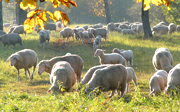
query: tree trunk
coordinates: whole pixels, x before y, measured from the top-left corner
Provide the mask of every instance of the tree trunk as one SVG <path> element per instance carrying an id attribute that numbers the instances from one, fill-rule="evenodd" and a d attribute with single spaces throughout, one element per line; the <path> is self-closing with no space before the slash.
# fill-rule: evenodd
<path id="1" fill-rule="evenodd" d="M 16 24 L 21 25 L 23 25 L 25 20 L 27 19 L 27 11 L 22 10 L 20 7 L 20 2 L 23 0 L 18 0 L 16 4 Z"/>
<path id="2" fill-rule="evenodd" d="M 3 19 L 2 6 L 2 0 L 0 2 L 0 30 L 3 30 Z"/>
<path id="3" fill-rule="evenodd" d="M 150 26 L 149 19 L 149 10 L 145 11 L 144 10 L 144 0 L 142 0 L 142 19 L 144 34 L 144 38 L 146 38 L 153 37 Z"/>
<path id="4" fill-rule="evenodd" d="M 111 22 L 111 17 L 109 7 L 108 0 L 104 0 L 105 5 L 104 9 L 105 7 L 106 20 L 106 22 L 107 24 Z"/>

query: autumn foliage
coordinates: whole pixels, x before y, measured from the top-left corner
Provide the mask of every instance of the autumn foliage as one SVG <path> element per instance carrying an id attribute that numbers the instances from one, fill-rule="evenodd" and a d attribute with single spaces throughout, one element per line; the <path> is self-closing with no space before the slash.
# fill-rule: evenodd
<path id="1" fill-rule="evenodd" d="M 26 0 L 22 0 L 22 2 L 20 2 L 20 8 L 24 10 L 27 10 L 29 8 L 31 11 L 27 14 L 27 18 L 24 23 L 24 29 L 27 33 L 31 33 L 33 30 L 35 26 L 35 25 L 39 25 L 42 30 L 44 29 L 44 23 L 48 24 L 47 23 L 47 15 L 49 15 L 49 18 L 54 22 L 55 22 L 61 19 L 62 23 L 66 26 L 68 24 L 70 24 L 70 21 L 67 15 L 65 15 L 67 14 L 61 11 L 62 10 L 57 10 L 53 13 L 52 13 L 49 11 L 41 9 L 40 10 L 37 6 L 42 3 L 48 2 L 48 0 L 39 0 L 40 1 L 38 4 L 38 0 Z M 71 0 L 49 0 L 52 4 L 52 6 L 55 10 L 60 4 L 65 6 L 69 8 L 70 8 L 70 5 L 77 7 L 76 3 Z M 8 3 L 9 3 L 10 0 L 4 0 Z"/>
<path id="2" fill-rule="evenodd" d="M 150 3 L 155 4 L 157 6 L 161 6 L 163 4 L 167 6 L 168 10 L 171 10 L 170 6 L 171 4 L 169 0 L 144 0 L 144 9 L 145 11 L 150 9 Z M 138 3 L 142 2 L 142 0 L 137 0 L 137 4 Z M 170 0 L 173 1 L 175 0 Z"/>

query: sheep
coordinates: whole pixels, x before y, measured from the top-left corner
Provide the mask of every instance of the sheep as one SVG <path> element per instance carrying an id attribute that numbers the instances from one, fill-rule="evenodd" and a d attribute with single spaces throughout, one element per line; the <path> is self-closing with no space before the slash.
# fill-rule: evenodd
<path id="1" fill-rule="evenodd" d="M 124 49 L 119 50 L 118 48 L 114 48 L 112 51 L 112 53 L 117 53 L 123 56 L 127 61 L 128 63 L 129 61 L 131 68 L 133 65 L 133 54 L 132 50 L 122 50 Z"/>
<path id="2" fill-rule="evenodd" d="M 60 31 L 59 35 L 61 36 L 59 37 L 63 37 L 63 41 L 64 41 L 64 37 L 65 39 L 66 37 L 69 42 L 69 37 L 75 37 L 73 35 L 72 29 L 67 27 L 65 28 L 64 29 Z M 74 39 L 75 38 L 73 38 L 73 39 Z"/>
<path id="3" fill-rule="evenodd" d="M 117 27 L 115 27 L 114 31 L 121 33 L 122 33 L 122 29 Z"/>
<path id="4" fill-rule="evenodd" d="M 118 28 L 120 24 L 121 26 L 121 23 L 114 23 L 116 29 L 117 26 Z"/>
<path id="5" fill-rule="evenodd" d="M 88 29 L 88 25 L 84 25 L 83 27 L 86 31 Z"/>
<path id="6" fill-rule="evenodd" d="M 79 26 L 77 25 L 75 25 L 75 28 L 79 28 Z"/>
<path id="7" fill-rule="evenodd" d="M 124 24 L 120 24 L 118 28 L 125 29 L 130 29 L 129 26 L 130 25 Z"/>
<path id="8" fill-rule="evenodd" d="M 93 49 L 95 50 L 100 48 L 101 44 L 101 38 L 103 37 L 99 35 L 98 34 L 94 40 L 93 45 Z"/>
<path id="9" fill-rule="evenodd" d="M 22 40 L 20 36 L 18 35 L 20 34 L 15 33 L 11 33 L 9 34 L 5 34 L 1 36 L 0 37 L 0 41 L 2 41 L 3 45 L 4 48 L 7 44 L 7 49 L 9 45 L 13 45 L 15 48 L 15 44 L 19 43 L 22 47 L 23 45 L 22 44 Z"/>
<path id="10" fill-rule="evenodd" d="M 90 28 L 99 29 L 97 28 L 102 28 L 104 26 L 100 23 L 90 26 Z"/>
<path id="11" fill-rule="evenodd" d="M 127 80 L 127 84 L 126 89 L 128 93 L 130 83 L 133 79 L 133 81 L 136 86 L 139 85 L 137 83 L 137 79 L 134 69 L 131 67 L 126 67 L 127 73 L 127 78 L 128 76 Z"/>
<path id="12" fill-rule="evenodd" d="M 11 33 L 24 34 L 24 32 L 26 36 L 26 32 L 24 30 L 24 26 L 22 25 L 18 25 L 20 26 L 16 26 L 12 27 L 14 28 L 12 32 Z"/>
<path id="13" fill-rule="evenodd" d="M 152 59 L 152 63 L 156 71 L 158 70 L 162 70 L 161 69 L 166 71 L 167 73 L 173 68 L 172 64 L 173 66 L 173 58 L 169 50 L 170 49 L 164 48 L 163 47 L 161 48 L 156 49 L 156 50 Z"/>
<path id="14" fill-rule="evenodd" d="M 51 33 L 50 30 L 41 30 L 39 33 L 39 39 L 40 45 L 44 50 L 45 43 L 47 39 L 48 41 L 48 45 L 49 47 L 49 42 Z"/>
<path id="15" fill-rule="evenodd" d="M 127 73 L 126 68 L 122 65 L 120 64 L 116 64 L 118 65 L 111 65 L 107 67 L 99 69 L 94 72 L 92 77 L 88 83 L 88 87 L 89 86 L 86 90 L 88 94 L 92 91 L 93 91 L 98 88 L 101 91 L 107 91 L 111 90 L 111 95 L 109 96 L 113 96 L 115 91 L 116 90 L 120 91 L 117 93 L 122 97 L 124 94 L 126 86 L 127 78 Z"/>
<path id="16" fill-rule="evenodd" d="M 73 36 L 74 34 L 77 41 L 81 38 L 80 37 L 79 32 L 81 32 L 85 31 L 85 29 L 81 27 L 80 27 L 73 29 L 72 34 L 73 32 Z"/>
<path id="17" fill-rule="evenodd" d="M 5 23 L 4 22 L 3 27 L 8 27 L 12 24 L 10 23 Z"/>
<path id="18" fill-rule="evenodd" d="M 168 24 L 162 21 L 163 22 L 160 22 L 156 25 L 154 26 L 158 26 L 163 25 L 167 26 Z"/>
<path id="19" fill-rule="evenodd" d="M 112 31 L 114 31 L 115 27 L 115 24 L 111 22 L 112 23 L 108 23 L 107 26 L 107 30 Z"/>
<path id="20" fill-rule="evenodd" d="M 170 34 L 174 32 L 175 30 L 176 32 L 176 25 L 174 23 L 170 23 L 168 27 L 168 33 Z"/>
<path id="21" fill-rule="evenodd" d="M 148 95 L 157 95 L 161 94 L 162 91 L 164 91 L 167 85 L 167 79 L 168 73 L 166 71 L 162 70 L 158 70 L 151 78 L 149 83 L 150 89 L 150 94 Z"/>
<path id="22" fill-rule="evenodd" d="M 180 64 L 178 64 L 173 68 L 171 69 L 168 75 L 167 87 L 165 91 L 169 94 L 172 95 L 176 94 L 173 92 L 179 93 L 180 91 Z"/>
<path id="23" fill-rule="evenodd" d="M 122 31 L 123 35 L 128 34 L 133 34 L 131 35 L 136 34 L 132 29 L 131 29 L 123 29 Z"/>
<path id="24" fill-rule="evenodd" d="M 11 66 L 14 66 L 17 70 L 17 81 L 19 81 L 19 69 L 20 69 L 24 68 L 25 72 L 25 76 L 27 81 L 27 77 L 26 73 L 28 70 L 29 77 L 32 81 L 33 80 L 33 76 L 36 66 L 38 58 L 36 52 L 30 49 L 24 49 L 22 50 L 21 50 L 11 55 L 7 60 L 7 61 L 10 60 L 11 64 Z M 29 67 L 30 69 L 33 65 L 33 69 L 31 77 L 30 74 Z"/>
<path id="25" fill-rule="evenodd" d="M 102 36 L 105 40 L 106 41 L 108 33 L 108 31 L 107 30 L 103 28 L 98 28 L 100 29 L 91 29 L 91 32 L 94 36 L 95 37 L 98 35 Z"/>
<path id="26" fill-rule="evenodd" d="M 100 64 L 122 64 L 123 62 L 124 60 L 127 67 L 127 62 L 125 58 L 119 54 L 118 53 L 104 54 L 104 52 L 105 50 L 100 49 L 96 49 L 95 54 L 94 52 L 94 57 L 97 57 L 98 55 Z"/>
<path id="27" fill-rule="evenodd" d="M 56 22 L 56 27 L 61 28 L 63 28 L 63 26 L 61 22 L 59 21 Z"/>
<path id="28" fill-rule="evenodd" d="M 180 25 L 177 25 L 176 30 L 178 32 L 180 32 Z"/>
<path id="29" fill-rule="evenodd" d="M 47 30 L 52 30 L 56 31 L 56 24 L 47 24 L 43 27 Z"/>
<path id="30" fill-rule="evenodd" d="M 69 55 L 73 55 L 70 53 L 66 53 L 65 57 L 66 56 Z"/>
<path id="31" fill-rule="evenodd" d="M 157 35 L 166 34 L 168 33 L 168 26 L 162 25 L 156 25 L 158 26 L 154 26 L 152 29 L 152 31 L 155 31 Z"/>
<path id="32" fill-rule="evenodd" d="M 67 93 L 70 90 L 75 83 L 76 81 L 76 75 L 73 69 L 69 63 L 65 61 L 60 61 L 56 63 L 55 63 L 52 68 L 52 71 L 50 77 L 50 83 L 52 84 L 49 90 L 48 89 L 48 93 L 50 93 L 52 89 L 54 96 L 57 93 L 62 93 L 66 91 Z M 62 90 L 63 89 L 65 90 Z"/>
<path id="33" fill-rule="evenodd" d="M 91 30 L 95 28 L 88 28 L 88 31 L 87 29 L 89 36 L 89 37 L 91 40 L 91 42 L 93 38 L 95 38 L 91 31 Z"/>
<path id="34" fill-rule="evenodd" d="M 85 31 L 81 32 L 80 30 L 79 35 L 82 41 L 83 44 L 84 40 L 87 40 L 85 41 L 89 40 L 89 35 L 88 31 Z"/>
<path id="35" fill-rule="evenodd" d="M 0 31 L 0 36 L 5 34 L 7 33 L 1 30 Z"/>
<path id="36" fill-rule="evenodd" d="M 77 55 L 76 55 L 72 54 L 74 55 L 60 56 L 52 58 L 49 60 L 43 60 L 39 62 L 37 66 L 39 67 L 38 70 L 38 74 L 41 75 L 44 71 L 50 74 L 53 66 L 56 62 L 61 61 L 67 61 L 69 64 L 70 62 L 70 64 L 74 70 L 77 76 L 77 81 L 80 82 L 81 80 L 81 75 L 83 67 L 84 62 L 83 61 L 81 57 Z"/>

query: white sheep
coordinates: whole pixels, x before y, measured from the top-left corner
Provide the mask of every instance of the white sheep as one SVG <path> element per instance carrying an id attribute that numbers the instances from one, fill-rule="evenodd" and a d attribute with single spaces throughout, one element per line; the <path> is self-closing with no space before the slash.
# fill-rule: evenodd
<path id="1" fill-rule="evenodd" d="M 108 30 L 107 30 L 103 28 L 99 28 L 97 29 L 91 29 L 91 32 L 94 36 L 95 37 L 98 35 L 102 36 L 105 40 L 105 42 L 108 36 Z"/>
<path id="2" fill-rule="evenodd" d="M 80 38 L 79 32 L 81 32 L 85 31 L 85 29 L 81 27 L 80 27 L 73 29 L 73 31 L 72 32 L 76 39 L 78 41 Z"/>
<path id="3" fill-rule="evenodd" d="M 83 27 L 86 31 L 88 29 L 88 25 L 84 25 Z"/>
<path id="4" fill-rule="evenodd" d="M 64 29 L 60 31 L 59 35 L 61 36 L 59 37 L 63 37 L 63 41 L 64 41 L 64 37 L 65 39 L 66 37 L 69 42 L 69 37 L 72 37 L 74 40 L 73 31 L 71 28 L 66 27 L 65 29 L 64 27 Z"/>
<path id="5" fill-rule="evenodd" d="M 96 92 L 95 88 L 96 89 L 99 89 L 101 91 L 107 91 L 111 90 L 111 95 L 109 96 L 113 96 L 115 92 L 115 90 L 117 90 L 119 95 L 122 97 L 124 94 L 126 86 L 127 80 L 127 72 L 125 67 L 121 64 L 117 64 L 115 65 L 111 65 L 104 68 L 98 69 L 94 72 L 92 77 L 88 83 L 87 93 L 90 93 L 91 91 Z"/>
<path id="6" fill-rule="evenodd" d="M 122 29 L 117 27 L 115 27 L 114 31 L 121 33 L 122 33 Z"/>
<path id="7" fill-rule="evenodd" d="M 32 81 L 33 80 L 33 76 L 36 66 L 38 57 L 37 56 L 36 52 L 30 49 L 25 49 L 20 51 L 19 51 L 11 55 L 7 60 L 7 61 L 10 60 L 11 64 L 11 66 L 14 66 L 17 70 L 18 74 L 17 75 L 17 81 L 19 81 L 19 69 L 22 69 L 22 67 L 25 71 L 25 76 L 27 81 L 27 77 L 26 73 L 28 70 L 29 76 L 29 77 Z M 31 77 L 30 74 L 29 67 L 30 69 L 33 65 L 33 69 Z"/>
<path id="8" fill-rule="evenodd" d="M 52 30 L 56 31 L 56 24 L 52 23 L 54 24 L 47 24 L 43 27 L 47 30 Z"/>
<path id="9" fill-rule="evenodd" d="M 96 57 L 98 56 L 99 58 L 99 62 L 102 64 L 122 64 L 123 62 L 124 60 L 127 67 L 127 62 L 125 58 L 119 54 L 117 53 L 104 54 L 104 51 L 106 50 L 98 49 L 97 49 L 94 54 L 95 58 Z"/>
<path id="10" fill-rule="evenodd" d="M 156 32 L 157 35 L 166 34 L 168 33 L 168 26 L 162 25 L 157 25 L 153 27 L 152 30 L 152 31 Z"/>
<path id="11" fill-rule="evenodd" d="M 138 86 L 136 85 L 139 85 L 137 83 L 137 79 L 134 69 L 131 67 L 126 67 L 128 79 L 127 77 L 127 82 L 126 89 L 128 93 L 130 83 L 133 79 L 134 85 Z"/>
<path id="12" fill-rule="evenodd" d="M 174 95 L 175 93 L 174 92 L 178 93 L 179 91 L 180 93 L 180 64 L 178 64 L 173 68 L 171 69 L 168 75 L 167 87 L 165 91 L 169 94 Z"/>
<path id="13" fill-rule="evenodd" d="M 178 32 L 180 32 L 180 25 L 177 25 L 176 30 Z"/>
<path id="14" fill-rule="evenodd" d="M 168 33 L 170 34 L 174 32 L 175 30 L 176 32 L 176 25 L 174 23 L 170 23 L 168 27 Z"/>
<path id="15" fill-rule="evenodd" d="M 23 45 L 22 44 L 22 40 L 20 36 L 18 35 L 20 34 L 15 33 L 11 33 L 9 34 L 5 34 L 0 36 L 0 41 L 2 41 L 3 45 L 4 48 L 7 44 L 7 48 L 9 45 L 13 45 L 15 48 L 15 44 L 19 43 L 22 47 Z"/>
<path id="16" fill-rule="evenodd" d="M 88 31 L 85 31 L 81 32 L 80 30 L 79 35 L 83 44 L 84 40 L 86 40 L 86 42 L 89 41 L 89 35 Z"/>
<path id="17" fill-rule="evenodd" d="M 52 89 L 53 93 L 54 94 L 59 93 L 68 92 L 72 87 L 75 84 L 76 80 L 76 75 L 73 69 L 69 63 L 65 61 L 60 61 L 56 63 L 55 63 L 52 68 L 52 71 L 50 77 L 50 83 L 52 84 L 49 90 L 48 89 L 48 94 Z M 64 91 L 63 90 L 64 88 Z"/>
<path id="18" fill-rule="evenodd" d="M 137 34 L 131 29 L 123 29 L 122 31 L 123 35 L 129 34 L 134 35 L 132 34 Z"/>
<path id="19" fill-rule="evenodd" d="M 169 70 L 170 70 L 174 67 L 172 66 L 173 64 L 173 58 L 169 50 L 170 49 L 164 48 L 163 47 L 161 48 L 156 49 L 155 53 L 152 59 L 152 63 L 156 71 L 157 70 L 162 70 L 160 69 L 167 71 L 165 72 L 169 72 Z"/>
<path id="20" fill-rule="evenodd" d="M 115 24 L 111 22 L 112 23 L 108 23 L 107 26 L 107 30 L 112 31 L 114 31 L 115 27 Z"/>
<path id="21" fill-rule="evenodd" d="M 26 35 L 26 32 L 24 30 L 24 26 L 22 25 L 18 25 L 20 26 L 16 26 L 12 27 L 14 28 L 12 32 L 11 33 L 24 34 Z"/>
<path id="22" fill-rule="evenodd" d="M 128 62 L 129 62 L 128 66 L 130 63 L 131 68 L 133 65 L 133 54 L 132 50 L 122 50 L 124 49 L 119 50 L 118 48 L 114 48 L 112 51 L 113 53 L 117 53 L 123 56 L 127 61 Z"/>
<path id="23" fill-rule="evenodd" d="M 99 35 L 98 34 L 94 40 L 93 45 L 93 49 L 95 50 L 100 48 L 101 44 L 101 38 L 103 37 Z"/>
<path id="24" fill-rule="evenodd" d="M 64 56 L 73 55 L 71 53 L 66 53 L 66 55 Z"/>
<path id="25" fill-rule="evenodd" d="M 168 73 L 164 70 L 158 70 L 151 78 L 149 83 L 150 89 L 150 94 L 148 95 L 157 95 L 162 93 L 162 91 L 164 91 L 167 85 L 167 81 Z"/>
<path id="26" fill-rule="evenodd" d="M 63 23 L 62 25 L 61 21 L 57 21 L 56 23 L 56 27 L 61 29 L 62 27 L 63 29 Z"/>
<path id="27" fill-rule="evenodd" d="M 49 42 L 51 33 L 50 30 L 41 30 L 39 33 L 39 39 L 40 45 L 44 50 L 45 43 L 47 39 L 48 41 L 48 45 L 49 47 Z"/>

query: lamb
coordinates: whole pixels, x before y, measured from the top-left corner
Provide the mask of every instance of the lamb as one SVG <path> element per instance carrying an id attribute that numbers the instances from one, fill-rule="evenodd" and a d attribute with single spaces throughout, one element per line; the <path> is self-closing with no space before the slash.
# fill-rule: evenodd
<path id="1" fill-rule="evenodd" d="M 156 49 L 155 53 L 152 59 L 153 67 L 154 65 L 155 70 L 161 70 L 161 69 L 166 71 L 167 73 L 173 68 L 172 64 L 173 66 L 173 58 L 169 50 L 170 49 L 164 48 L 163 47 L 161 48 Z"/>
<path id="2" fill-rule="evenodd" d="M 68 92 L 72 87 L 75 84 L 76 80 L 76 75 L 73 69 L 69 63 L 65 61 L 60 61 L 56 63 L 55 63 L 52 68 L 52 71 L 50 77 L 50 83 L 52 84 L 49 90 L 48 89 L 48 93 L 51 92 L 52 89 L 53 93 L 54 94 L 58 93 L 62 93 L 65 91 Z M 64 89 L 64 91 L 63 90 L 61 89 Z"/>
<path id="3" fill-rule="evenodd" d="M 170 23 L 168 27 L 168 33 L 170 34 L 174 32 L 175 30 L 176 32 L 176 25 L 174 23 Z"/>
<path id="4" fill-rule="evenodd" d="M 128 93 L 130 83 L 133 79 L 133 81 L 136 86 L 139 85 L 137 83 L 137 79 L 134 69 L 131 67 L 126 67 L 127 73 L 127 78 L 128 76 L 127 80 L 127 84 L 126 89 Z"/>
<path id="5" fill-rule="evenodd" d="M 7 49 L 9 45 L 13 45 L 15 48 L 15 44 L 19 43 L 22 47 L 23 45 L 22 44 L 22 40 L 20 36 L 18 35 L 20 34 L 15 33 L 11 33 L 9 34 L 5 34 L 1 36 L 0 37 L 0 41 L 2 41 L 3 45 L 4 48 L 7 44 Z"/>
<path id="6" fill-rule="evenodd" d="M 107 26 L 107 30 L 112 31 L 114 31 L 115 27 L 114 23 L 110 22 L 112 23 L 108 23 Z"/>
<path id="7" fill-rule="evenodd" d="M 158 26 L 154 26 L 152 30 L 153 31 L 155 31 L 157 35 L 166 34 L 168 33 L 168 26 L 162 25 L 156 25 Z"/>
<path id="8" fill-rule="evenodd" d="M 0 31 L 0 36 L 5 34 L 7 33 L 1 30 Z"/>
<path id="9" fill-rule="evenodd" d="M 93 45 L 93 49 L 95 50 L 100 48 L 101 44 L 101 38 L 103 38 L 99 35 L 98 34 L 94 40 Z"/>
<path id="10" fill-rule="evenodd" d="M 71 66 L 74 70 L 77 76 L 77 81 L 80 82 L 81 80 L 81 75 L 83 67 L 84 62 L 83 61 L 81 57 L 77 55 L 71 54 L 73 55 L 61 56 L 56 57 L 49 59 L 51 60 L 43 60 L 39 62 L 37 66 L 39 67 L 38 70 L 38 74 L 41 75 L 44 71 L 50 74 L 53 66 L 56 62 L 61 61 L 67 61 Z"/>
<path id="11" fill-rule="evenodd" d="M 61 30 L 59 34 L 60 34 L 60 37 L 63 37 L 63 41 L 64 41 L 64 37 L 65 39 L 66 37 L 69 42 L 69 37 L 73 37 L 73 36 L 72 29 L 67 27 L 65 28 L 62 30 Z M 74 39 L 75 38 L 73 38 L 73 39 Z"/>
<path id="12" fill-rule="evenodd" d="M 123 56 L 127 61 L 128 63 L 129 61 L 131 68 L 133 65 L 133 54 L 132 50 L 122 50 L 124 49 L 119 50 L 118 48 L 114 48 L 112 51 L 113 53 L 117 53 Z"/>
<path id="13" fill-rule="evenodd" d="M 36 66 L 38 57 L 37 56 L 36 52 L 30 49 L 23 49 L 25 50 L 21 50 L 11 55 L 7 60 L 7 61 L 10 60 L 11 64 L 11 66 L 14 66 L 17 70 L 17 74 L 18 72 L 17 77 L 17 81 L 19 81 L 19 69 L 22 69 L 22 67 L 25 71 L 25 76 L 27 81 L 26 71 L 27 72 L 28 70 L 29 77 L 32 81 L 33 80 L 33 76 Z M 30 69 L 33 65 L 33 69 L 31 77 L 30 74 L 29 67 Z"/>
<path id="14" fill-rule="evenodd" d="M 76 40 L 78 41 L 80 38 L 79 32 L 81 32 L 85 31 L 85 29 L 81 27 L 80 27 L 73 29 L 73 32 L 72 32 L 75 36 Z"/>
<path id="15" fill-rule="evenodd" d="M 52 30 L 56 31 L 56 24 L 47 24 L 43 27 L 47 30 Z"/>
<path id="16" fill-rule="evenodd" d="M 123 29 L 122 31 L 123 35 L 129 34 L 134 35 L 132 34 L 137 34 L 131 29 Z"/>
<path id="17" fill-rule="evenodd" d="M 119 54 L 118 53 L 104 54 L 104 51 L 106 50 L 98 49 L 95 51 L 94 57 L 97 57 L 98 55 L 100 64 L 122 64 L 123 62 L 124 60 L 127 67 L 127 62 L 125 58 Z"/>
<path id="18" fill-rule="evenodd" d="M 109 96 L 113 96 L 116 89 L 117 91 L 118 89 L 118 94 L 122 97 L 124 94 L 126 86 L 127 78 L 127 73 L 126 69 L 123 65 L 119 64 L 115 65 L 111 65 L 107 67 L 99 69 L 95 71 L 92 77 L 88 83 L 89 87 L 85 90 L 87 90 L 87 93 L 89 93 L 94 90 L 98 88 L 101 91 L 107 91 L 111 90 L 111 95 Z"/>
<path id="19" fill-rule="evenodd" d="M 150 94 L 148 95 L 157 95 L 161 94 L 162 91 L 164 91 L 167 85 L 167 79 L 168 73 L 166 71 L 162 70 L 158 70 L 151 78 L 149 83 L 150 89 Z"/>
<path id="20" fill-rule="evenodd" d="M 180 64 L 178 64 L 172 69 L 171 69 L 168 75 L 167 87 L 165 91 L 169 94 L 172 95 L 176 94 L 173 92 L 179 93 L 180 91 Z"/>
<path id="21" fill-rule="evenodd" d="M 98 35 L 102 36 L 105 40 L 106 41 L 108 33 L 108 31 L 107 30 L 103 28 L 98 28 L 100 29 L 91 29 L 91 32 L 94 36 L 95 37 Z"/>
<path id="22" fill-rule="evenodd" d="M 24 30 L 24 26 L 22 25 L 18 25 L 20 26 L 16 26 L 12 27 L 14 28 L 12 32 L 11 33 L 24 34 L 24 32 L 26 36 L 26 32 Z"/>
<path id="23" fill-rule="evenodd" d="M 41 30 L 39 33 L 39 39 L 40 45 L 44 50 L 45 43 L 47 39 L 48 41 L 48 45 L 49 47 L 49 42 L 51 33 L 50 30 Z"/>
<path id="24" fill-rule="evenodd" d="M 88 31 L 82 31 L 84 32 L 79 32 L 79 35 L 82 41 L 83 44 L 84 40 L 87 40 L 85 41 L 89 40 L 89 35 Z"/>

